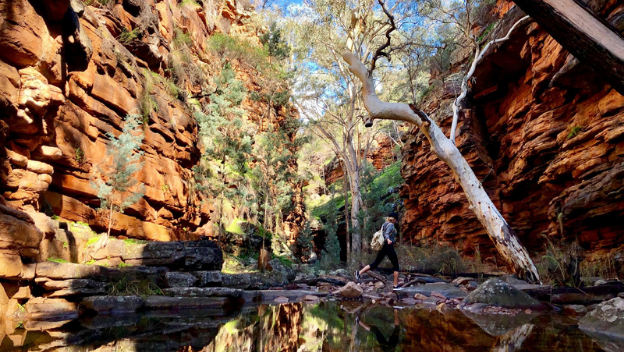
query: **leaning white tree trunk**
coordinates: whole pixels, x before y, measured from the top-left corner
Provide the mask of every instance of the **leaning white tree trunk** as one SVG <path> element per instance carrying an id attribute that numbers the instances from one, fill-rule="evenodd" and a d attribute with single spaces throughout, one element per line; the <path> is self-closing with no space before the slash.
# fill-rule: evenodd
<path id="1" fill-rule="evenodd" d="M 472 209 L 494 243 L 498 251 L 513 272 L 530 282 L 539 282 L 539 276 L 536 268 L 526 250 L 521 244 L 513 231 L 493 203 L 478 179 L 469 165 L 453 142 L 444 135 L 440 128 L 421 111 L 415 112 L 407 104 L 382 102 L 375 93 L 373 79 L 369 76 L 366 68 L 352 52 L 344 52 L 343 59 L 350 65 L 349 70 L 363 83 L 362 89 L 364 105 L 372 118 L 406 121 L 415 124 L 424 134 L 431 144 L 433 152 L 450 167 L 452 174 L 463 189 Z"/>

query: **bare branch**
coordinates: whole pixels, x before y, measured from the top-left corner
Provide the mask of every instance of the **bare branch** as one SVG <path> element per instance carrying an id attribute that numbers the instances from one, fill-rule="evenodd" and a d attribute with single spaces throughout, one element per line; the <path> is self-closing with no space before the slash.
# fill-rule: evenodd
<path id="1" fill-rule="evenodd" d="M 390 24 L 390 28 L 387 29 L 385 34 L 386 38 L 386 42 L 377 49 L 373 56 L 369 70 L 369 75 L 371 75 L 375 68 L 376 62 L 379 57 L 383 56 L 389 59 L 389 53 L 384 52 L 385 49 L 390 46 L 391 42 L 391 34 L 396 28 L 394 17 L 386 8 L 383 0 L 378 0 L 378 4 L 379 3 L 383 11 L 389 19 Z"/>
<path id="2" fill-rule="evenodd" d="M 467 82 L 471 79 L 476 69 L 477 64 L 479 63 L 491 45 L 503 42 L 509 39 L 511 34 L 523 23 L 529 19 L 529 16 L 525 16 L 517 21 L 509 30 L 505 37 L 490 41 L 481 51 L 477 42 L 475 46 L 475 57 L 468 72 L 462 81 L 461 92 L 452 105 L 453 113 L 453 119 L 450 134 L 450 140 L 455 143 L 456 131 L 459 114 L 459 108 L 468 91 L 468 86 Z"/>

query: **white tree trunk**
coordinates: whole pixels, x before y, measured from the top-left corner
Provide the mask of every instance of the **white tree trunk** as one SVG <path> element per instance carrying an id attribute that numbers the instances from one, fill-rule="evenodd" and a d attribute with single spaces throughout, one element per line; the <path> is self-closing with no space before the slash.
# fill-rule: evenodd
<path id="1" fill-rule="evenodd" d="M 362 241 L 361 230 L 358 215 L 362 202 L 360 190 L 360 183 L 359 170 L 355 169 L 348 173 L 350 180 L 350 188 L 352 196 L 351 201 L 351 252 L 347 254 L 348 264 L 357 264 L 361 256 Z"/>
<path id="2" fill-rule="evenodd" d="M 456 180 L 462 187 L 473 211 L 486 230 L 500 254 L 514 273 L 530 282 L 539 282 L 539 276 L 536 268 L 525 248 L 521 245 L 514 232 L 494 205 L 471 168 L 453 142 L 445 136 L 439 127 L 422 112 L 415 113 L 407 104 L 382 102 L 375 93 L 373 78 L 369 77 L 365 66 L 350 52 L 345 52 L 342 57 L 350 65 L 349 69 L 363 84 L 362 90 L 364 104 L 372 118 L 406 121 L 417 125 L 430 142 L 433 152 L 449 166 Z"/>

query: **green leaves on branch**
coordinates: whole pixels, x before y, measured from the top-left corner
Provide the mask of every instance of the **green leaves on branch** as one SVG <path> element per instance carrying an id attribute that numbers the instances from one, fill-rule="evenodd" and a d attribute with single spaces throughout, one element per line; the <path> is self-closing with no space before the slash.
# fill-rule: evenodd
<path id="1" fill-rule="evenodd" d="M 121 134 L 117 138 L 111 133 L 106 133 L 110 140 L 107 150 L 107 160 L 102 164 L 98 165 L 98 171 L 102 177 L 91 182 L 91 186 L 97 191 L 97 195 L 101 202 L 100 208 L 121 212 L 142 198 L 145 190 L 144 184 L 139 182 L 134 175 L 142 169 L 144 163 L 140 162 L 143 152 L 139 150 L 144 137 L 141 127 L 141 115 L 128 115 L 125 119 L 125 123 Z"/>

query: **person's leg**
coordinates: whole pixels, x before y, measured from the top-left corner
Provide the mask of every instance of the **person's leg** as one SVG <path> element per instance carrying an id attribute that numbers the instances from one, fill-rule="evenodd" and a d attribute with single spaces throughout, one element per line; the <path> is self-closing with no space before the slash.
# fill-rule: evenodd
<path id="1" fill-rule="evenodd" d="M 384 258 L 386 254 L 386 247 L 388 247 L 384 245 L 380 251 L 378 253 L 375 260 L 369 265 L 368 265 L 361 270 L 359 272 L 360 275 L 372 269 L 373 269 L 377 268 Z"/>
<path id="2" fill-rule="evenodd" d="M 399 267 L 398 258 L 395 251 L 393 246 L 389 246 L 388 250 L 387 251 L 388 256 L 393 266 L 394 273 L 394 287 L 397 287 L 398 283 L 399 271 Z"/>
<path id="3" fill-rule="evenodd" d="M 376 326 L 372 326 L 370 329 L 370 331 L 374 334 L 377 341 L 380 345 L 384 346 L 388 344 L 388 342 L 383 335 L 383 334 Z"/>

